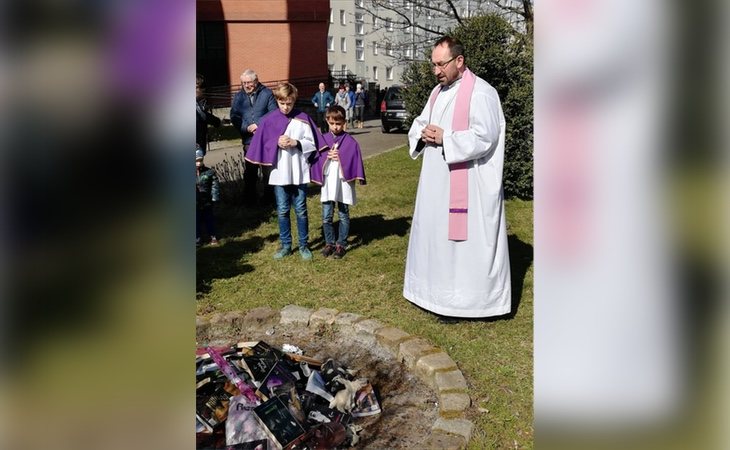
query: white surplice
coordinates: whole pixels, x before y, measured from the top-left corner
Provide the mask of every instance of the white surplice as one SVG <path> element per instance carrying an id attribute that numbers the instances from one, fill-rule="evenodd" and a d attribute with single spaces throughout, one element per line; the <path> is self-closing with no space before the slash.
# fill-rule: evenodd
<path id="1" fill-rule="evenodd" d="M 284 133 L 287 136 L 300 142 L 301 146 L 301 150 L 297 148 L 279 148 L 277 164 L 272 170 L 269 179 L 269 185 L 298 185 L 310 183 L 310 166 L 307 160 L 308 155 L 316 149 L 313 132 L 311 127 L 308 122 L 293 118 L 289 123 Z"/>
<path id="2" fill-rule="evenodd" d="M 432 106 L 427 102 L 420 116 L 415 119 L 409 131 L 410 156 L 415 159 L 422 154 L 423 159 L 410 235 L 406 264 L 403 295 L 406 299 L 423 308 L 444 316 L 475 318 L 509 314 L 511 307 L 510 270 L 502 185 L 505 138 L 505 121 L 497 91 L 482 78 L 477 78 L 471 98 L 468 130 L 453 132 L 452 123 L 460 79 L 440 92 Z M 449 188 L 450 182 L 448 164 L 468 161 L 468 237 L 466 241 L 452 241 L 448 239 Z M 415 151 L 423 129 L 429 122 L 444 129 L 443 146 L 427 145 L 420 153 Z"/>

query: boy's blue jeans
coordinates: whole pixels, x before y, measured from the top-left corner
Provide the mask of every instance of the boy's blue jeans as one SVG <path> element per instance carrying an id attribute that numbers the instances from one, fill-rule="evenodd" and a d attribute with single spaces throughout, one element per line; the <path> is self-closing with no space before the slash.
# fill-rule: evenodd
<path id="1" fill-rule="evenodd" d="M 326 244 L 335 244 L 335 238 L 333 222 L 334 210 L 334 204 L 337 203 L 338 209 L 339 225 L 337 239 L 337 244 L 344 247 L 346 246 L 349 229 L 350 220 L 349 217 L 349 205 L 341 202 L 328 201 L 322 203 L 322 218 L 324 234 Z"/>
<path id="2" fill-rule="evenodd" d="M 307 188 L 307 184 L 297 185 L 273 186 L 275 196 L 280 234 L 281 247 L 291 249 L 292 243 L 290 212 L 292 205 L 295 211 L 299 243 L 299 249 L 307 247 L 308 241 L 308 217 L 306 201 Z"/>

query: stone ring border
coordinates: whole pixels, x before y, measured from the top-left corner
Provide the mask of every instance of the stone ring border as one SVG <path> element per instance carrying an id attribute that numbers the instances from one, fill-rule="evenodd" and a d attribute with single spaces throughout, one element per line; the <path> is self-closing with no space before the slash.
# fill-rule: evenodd
<path id="1" fill-rule="evenodd" d="M 278 324 L 311 327 L 322 325 L 348 326 L 358 341 L 377 344 L 401 362 L 422 381 L 437 393 L 439 401 L 439 417 L 432 427 L 431 435 L 426 443 L 429 448 L 464 448 L 469 441 L 474 427 L 473 423 L 465 418 L 466 409 L 472 404 L 468 394 L 466 380 L 456 364 L 448 354 L 425 339 L 411 335 L 397 328 L 388 326 L 377 320 L 367 318 L 361 315 L 328 308 L 314 310 L 294 305 L 287 305 L 279 311 L 266 307 L 255 308 L 247 312 L 239 311 L 224 313 L 214 313 L 209 318 L 196 316 L 196 340 L 199 342 L 211 339 L 211 328 L 234 326 L 242 329 L 263 331 Z"/>

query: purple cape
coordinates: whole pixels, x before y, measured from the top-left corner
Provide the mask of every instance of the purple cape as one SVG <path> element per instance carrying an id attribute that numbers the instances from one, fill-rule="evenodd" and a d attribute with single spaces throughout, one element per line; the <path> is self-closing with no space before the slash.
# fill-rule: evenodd
<path id="1" fill-rule="evenodd" d="M 312 129 L 315 143 L 315 148 L 319 148 L 322 138 L 317 126 L 309 116 L 305 113 L 296 109 L 291 111 L 289 115 L 285 115 L 278 109 L 269 113 L 263 117 L 252 139 L 245 156 L 246 161 L 256 164 L 270 166 L 275 166 L 278 160 L 278 138 L 284 134 L 288 125 L 291 120 L 301 120 L 307 122 Z M 314 164 L 319 153 L 316 150 L 310 158 L 310 164 Z"/>
<path id="2" fill-rule="evenodd" d="M 339 155 L 340 165 L 344 179 L 348 182 L 355 180 L 359 180 L 362 185 L 366 184 L 364 169 L 359 143 L 352 136 L 345 132 L 342 136 L 341 140 L 337 137 L 339 144 Z M 324 148 L 320 150 L 320 156 L 316 163 L 311 165 L 310 176 L 312 182 L 322 185 L 324 181 L 323 172 L 324 165 L 327 160 L 326 152 L 334 145 L 336 138 L 330 133 L 324 133 L 321 137 Z"/>

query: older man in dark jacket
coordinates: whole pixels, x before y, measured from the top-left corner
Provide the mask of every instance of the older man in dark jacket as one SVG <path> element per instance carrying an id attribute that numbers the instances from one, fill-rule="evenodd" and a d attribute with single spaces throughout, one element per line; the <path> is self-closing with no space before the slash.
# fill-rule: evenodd
<path id="1" fill-rule="evenodd" d="M 277 109 L 276 101 L 270 89 L 260 84 L 256 73 L 250 69 L 246 69 L 240 77 L 242 89 L 234 97 L 230 113 L 230 118 L 233 125 L 241 134 L 244 154 L 246 154 L 248 147 L 262 117 L 271 111 Z M 256 188 L 259 166 L 246 161 L 245 165 L 244 180 L 246 203 L 253 206 L 257 200 Z M 264 168 L 263 173 L 265 194 L 264 195 L 264 202 L 273 204 L 273 191 L 268 185 L 268 176 L 271 171 Z"/>

